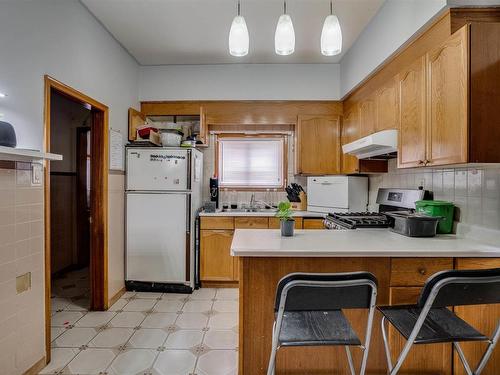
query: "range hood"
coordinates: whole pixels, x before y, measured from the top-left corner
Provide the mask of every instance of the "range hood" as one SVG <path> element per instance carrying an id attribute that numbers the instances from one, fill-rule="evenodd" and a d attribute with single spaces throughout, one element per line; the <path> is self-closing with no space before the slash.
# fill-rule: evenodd
<path id="1" fill-rule="evenodd" d="M 397 130 L 386 130 L 377 132 L 342 146 L 343 153 L 353 155 L 360 159 L 386 159 L 395 157 L 394 154 L 397 150 L 398 134 Z"/>

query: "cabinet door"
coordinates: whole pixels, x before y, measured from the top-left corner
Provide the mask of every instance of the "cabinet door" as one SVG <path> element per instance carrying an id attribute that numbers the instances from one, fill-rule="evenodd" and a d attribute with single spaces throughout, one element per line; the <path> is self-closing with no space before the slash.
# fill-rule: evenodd
<path id="1" fill-rule="evenodd" d="M 418 374 L 446 375 L 451 374 L 452 368 L 452 349 L 451 344 L 429 344 L 427 345 L 413 345 L 400 370 L 399 374 L 413 375 Z M 415 304 L 421 291 L 421 287 L 390 287 L 390 305 L 411 304 Z M 389 328 L 388 333 L 388 339 L 391 350 L 393 365 L 406 342 L 405 338 L 400 335 L 398 331 L 389 324 Z"/>
<path id="2" fill-rule="evenodd" d="M 347 110 L 344 114 L 342 123 L 341 138 L 341 144 L 344 145 L 354 141 L 359 138 L 359 109 L 357 105 L 354 105 L 353 107 Z M 351 174 L 359 172 L 359 163 L 358 158 L 352 155 L 344 154 L 341 152 L 342 163 L 341 170 L 343 174 Z"/>
<path id="3" fill-rule="evenodd" d="M 325 229 L 324 223 L 324 219 L 314 219 L 304 218 L 303 221 L 303 229 Z"/>
<path id="4" fill-rule="evenodd" d="M 442 165 L 468 162 L 468 38 L 468 26 L 465 26 L 436 48 L 427 54 L 427 71 L 428 77 L 427 84 L 428 106 L 428 148 L 427 157 L 430 165 Z"/>
<path id="5" fill-rule="evenodd" d="M 338 116 L 308 116 L 304 115 L 298 117 L 296 132 L 296 171 L 298 174 L 319 175 L 340 173 L 340 122 Z"/>
<path id="6" fill-rule="evenodd" d="M 417 60 L 398 76 L 398 81 L 400 96 L 400 109 L 399 120 L 400 124 L 398 158 L 398 168 L 404 168 L 422 166 L 425 164 L 426 154 L 426 139 L 427 135 L 426 131 L 425 74 L 425 56 Z"/>
<path id="7" fill-rule="evenodd" d="M 375 100 L 376 110 L 376 118 L 375 131 L 380 131 L 390 129 L 399 129 L 399 105 L 398 88 L 396 84 L 396 80 L 392 79 L 385 85 L 377 91 Z"/>
<path id="8" fill-rule="evenodd" d="M 359 129 L 359 136 L 364 137 L 369 135 L 375 132 L 375 107 L 374 98 L 370 97 L 360 102 L 359 107 L 359 117 L 360 115 L 359 124 L 360 122 Z"/>
<path id="9" fill-rule="evenodd" d="M 131 141 L 136 140 L 137 136 L 137 127 L 144 124 L 146 120 L 146 118 L 145 114 L 132 108 L 129 108 L 128 113 L 128 137 L 129 141 Z"/>
<path id="10" fill-rule="evenodd" d="M 200 237 L 201 241 L 200 246 L 200 263 L 201 281 L 232 281 L 234 278 L 234 260 L 230 253 L 230 248 L 234 231 L 224 230 L 200 230 Z"/>
<path id="11" fill-rule="evenodd" d="M 500 303 L 493 305 L 465 306 L 459 306 L 455 307 L 455 313 L 479 331 L 491 337 L 493 331 L 497 326 L 500 315 Z M 496 268 L 500 267 L 500 258 L 458 258 L 456 262 L 456 269 L 481 269 Z M 464 341 L 461 345 L 467 359 L 473 368 L 476 366 L 485 350 L 486 343 L 471 342 L 465 343 Z M 497 345 L 486 367 L 481 374 L 488 375 L 500 374 L 500 352 Z M 464 375 L 466 374 L 457 354 L 454 357 L 454 374 L 459 375 Z"/>

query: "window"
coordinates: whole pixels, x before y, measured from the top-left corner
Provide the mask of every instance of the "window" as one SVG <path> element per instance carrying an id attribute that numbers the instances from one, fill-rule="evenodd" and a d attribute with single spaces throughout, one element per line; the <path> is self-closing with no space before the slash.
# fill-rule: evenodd
<path id="1" fill-rule="evenodd" d="M 285 188 L 286 170 L 286 156 L 287 144 L 285 135 L 232 135 L 219 135 L 217 143 L 217 174 L 219 178 L 219 186 L 229 188 L 254 189 Z"/>

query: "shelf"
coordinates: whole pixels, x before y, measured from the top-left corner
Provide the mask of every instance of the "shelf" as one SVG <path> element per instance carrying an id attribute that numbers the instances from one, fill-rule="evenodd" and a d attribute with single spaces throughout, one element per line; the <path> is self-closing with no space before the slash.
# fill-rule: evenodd
<path id="1" fill-rule="evenodd" d="M 37 160 L 41 160 L 58 161 L 63 160 L 63 156 L 58 154 L 46 153 L 34 150 L 22 149 L 0 146 L 0 160 L 17 161 L 25 162 L 29 162 Z"/>

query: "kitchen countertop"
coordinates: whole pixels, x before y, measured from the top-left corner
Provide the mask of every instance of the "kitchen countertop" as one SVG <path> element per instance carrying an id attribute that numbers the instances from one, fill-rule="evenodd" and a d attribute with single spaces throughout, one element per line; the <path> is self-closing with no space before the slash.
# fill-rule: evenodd
<path id="1" fill-rule="evenodd" d="M 206 212 L 201 212 L 200 215 L 202 217 L 212 217 L 210 216 L 220 217 L 224 216 L 229 217 L 274 217 L 277 211 L 273 210 L 268 210 L 270 211 L 248 212 L 240 212 L 230 211 L 222 212 L 222 211 L 210 213 Z M 293 211 L 293 216 L 296 217 L 324 218 L 326 215 L 325 213 L 306 211 Z"/>
<path id="2" fill-rule="evenodd" d="M 431 238 L 412 238 L 403 236 L 385 229 L 341 230 L 295 230 L 295 237 L 281 237 L 280 230 L 237 229 L 234 234 L 230 255 L 244 257 L 500 257 L 500 245 L 495 246 L 469 239 L 458 237 L 454 235 L 441 235 Z"/>

